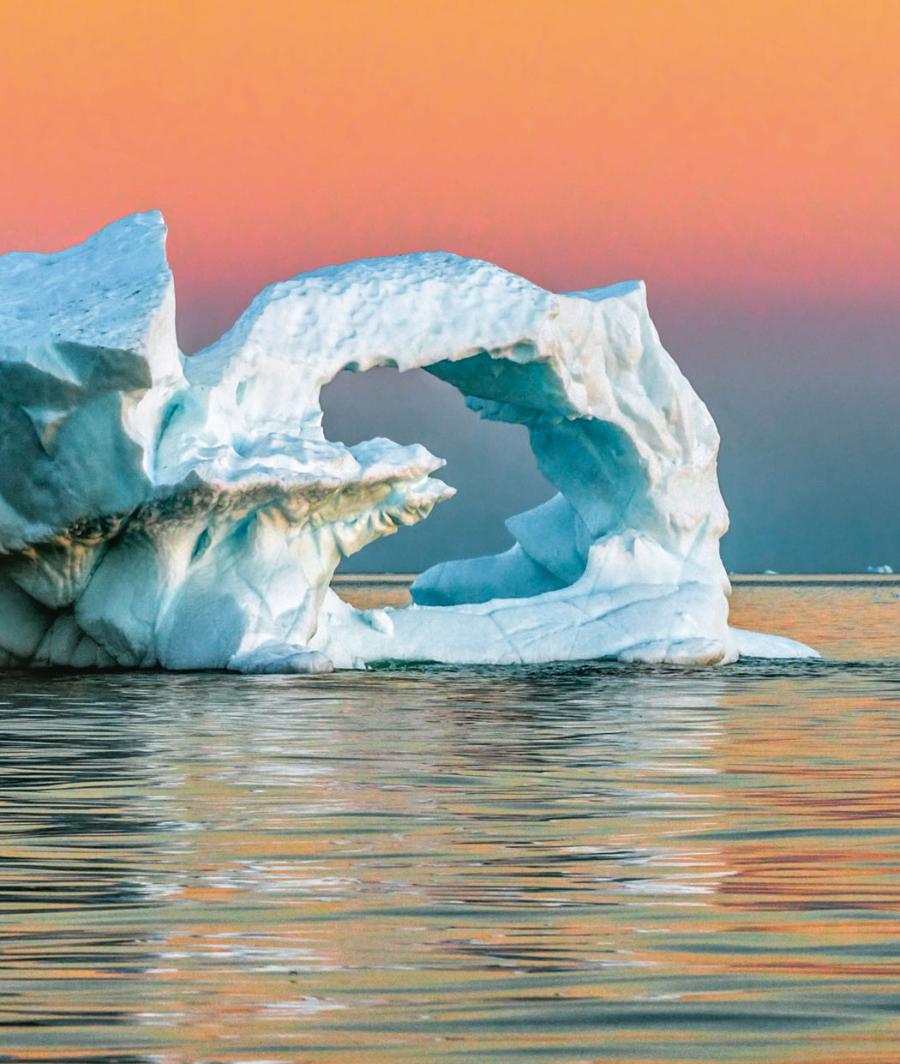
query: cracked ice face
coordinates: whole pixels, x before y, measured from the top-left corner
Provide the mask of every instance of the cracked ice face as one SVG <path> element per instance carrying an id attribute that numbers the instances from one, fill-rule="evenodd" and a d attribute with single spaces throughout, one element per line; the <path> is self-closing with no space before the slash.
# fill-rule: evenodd
<path id="1" fill-rule="evenodd" d="M 172 279 L 165 259 L 162 217 L 151 213 L 122 220 L 78 247 L 54 256 L 12 255 L 0 259 L 4 456 L 0 474 L 0 654 L 10 664 L 108 665 L 291 671 L 395 660 L 518 662 L 615 656 L 642 660 L 721 661 L 736 658 L 743 637 L 727 627 L 727 582 L 717 547 L 728 520 L 716 479 L 717 434 L 711 417 L 659 342 L 640 282 L 558 296 L 488 263 L 435 253 L 366 261 L 308 273 L 265 289 L 220 341 L 186 360 L 176 352 Z M 539 468 L 560 494 L 508 523 L 517 544 L 497 557 L 446 562 L 421 575 L 413 587 L 414 606 L 402 611 L 354 611 L 328 588 L 339 559 L 423 516 L 453 491 L 432 475 L 443 463 L 423 449 L 376 438 L 351 447 L 324 438 L 320 389 L 345 368 L 363 372 L 375 366 L 421 367 L 455 386 L 483 417 L 526 425 Z M 796 644 L 756 641 L 753 652 L 797 653 Z"/>

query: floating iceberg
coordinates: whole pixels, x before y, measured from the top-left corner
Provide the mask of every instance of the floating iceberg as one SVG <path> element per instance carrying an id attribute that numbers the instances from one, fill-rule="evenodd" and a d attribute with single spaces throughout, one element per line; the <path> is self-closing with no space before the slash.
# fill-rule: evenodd
<path id="1" fill-rule="evenodd" d="M 4 666 L 145 667 L 281 672 L 358 668 L 381 662 L 517 663 L 606 658 L 643 662 L 718 663 L 749 655 L 789 657 L 815 653 L 795 642 L 728 627 L 729 583 L 719 558 L 719 540 L 728 524 L 715 473 L 718 436 L 710 415 L 658 341 L 640 282 L 558 296 L 488 263 L 436 252 L 374 260 L 315 271 L 266 288 L 219 342 L 186 359 L 176 347 L 174 283 L 165 257 L 165 224 L 157 212 L 118 221 L 79 246 L 54 254 L 10 254 L 0 258 L 0 660 Z M 319 392 L 338 372 L 422 367 L 458 388 L 481 416 L 526 425 L 540 469 L 560 492 L 552 501 L 507 521 L 516 545 L 498 556 L 442 563 L 416 579 L 410 608 L 359 611 L 342 602 L 329 586 L 339 559 L 427 514 L 453 491 L 432 475 L 443 463 L 422 448 L 376 439 L 351 447 L 324 438 Z"/>

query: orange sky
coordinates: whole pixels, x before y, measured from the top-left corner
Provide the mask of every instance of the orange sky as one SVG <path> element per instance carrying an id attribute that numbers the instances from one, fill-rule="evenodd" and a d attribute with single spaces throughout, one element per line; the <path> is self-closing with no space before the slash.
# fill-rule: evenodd
<path id="1" fill-rule="evenodd" d="M 437 247 L 492 259 L 551 287 L 575 287 L 637 275 L 675 295 L 700 288 L 707 299 L 881 302 L 895 294 L 900 270 L 900 4 L 895 0 L 611 3 L 531 0 L 408 0 L 218 3 L 4 0 L 0 33 L 0 249 L 49 249 L 76 241 L 117 216 L 156 205 L 166 212 L 181 303 L 228 306 L 225 321 L 261 284 L 329 261 Z"/>

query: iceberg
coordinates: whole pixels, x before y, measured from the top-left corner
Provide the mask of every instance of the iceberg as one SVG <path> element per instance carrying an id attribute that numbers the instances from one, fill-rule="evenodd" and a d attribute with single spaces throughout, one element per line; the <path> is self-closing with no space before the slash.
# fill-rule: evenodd
<path id="1" fill-rule="evenodd" d="M 728 516 L 716 480 L 717 430 L 707 410 L 658 340 L 640 281 L 559 295 L 486 262 L 436 252 L 375 259 L 310 272 L 264 289 L 226 335 L 189 358 L 177 349 L 173 279 L 166 258 L 163 216 L 151 211 L 115 222 L 80 245 L 54 254 L 10 253 L 0 259 L 0 665 L 7 667 L 230 669 L 246 672 L 313 672 L 370 667 L 381 662 L 532 663 L 606 658 L 649 663 L 707 664 L 734 662 L 740 655 L 792 657 L 816 653 L 788 639 L 743 632 L 728 626 L 729 583 L 718 553 Z M 351 447 L 324 437 L 319 392 L 338 373 L 377 366 L 424 369 L 455 386 L 482 417 L 525 425 L 540 469 L 560 492 L 548 502 L 507 522 L 516 545 L 498 556 L 446 562 L 418 576 L 405 609 L 356 610 L 329 587 L 340 559 L 423 517 L 454 492 L 433 475 L 444 463 L 424 449 L 376 438 Z"/>

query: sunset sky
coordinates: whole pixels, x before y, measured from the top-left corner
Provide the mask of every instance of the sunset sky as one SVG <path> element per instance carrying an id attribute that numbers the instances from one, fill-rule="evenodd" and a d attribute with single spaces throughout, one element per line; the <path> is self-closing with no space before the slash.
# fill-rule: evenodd
<path id="1" fill-rule="evenodd" d="M 0 3 L 0 249 L 54 249 L 77 241 L 120 215 L 159 206 L 168 218 L 182 347 L 193 351 L 228 326 L 260 286 L 309 268 L 358 257 L 439 248 L 488 259 L 561 291 L 642 276 L 662 338 L 712 409 L 723 433 L 722 484 L 734 523 L 724 553 L 731 568 L 850 569 L 887 561 L 900 569 L 900 6 L 895 2 L 548 2 L 533 0 L 201 3 L 11 2 Z M 472 550 L 503 545 L 477 523 L 505 516 L 479 504 L 491 477 L 522 482 L 502 503 L 526 503 L 540 489 L 523 440 L 473 422 L 430 383 L 420 389 L 461 442 L 447 473 L 462 490 L 442 533 Z M 370 385 L 385 398 L 379 432 L 429 442 L 411 421 L 419 393 L 416 380 Z M 366 388 L 335 392 L 335 424 L 351 425 Z M 407 569 L 433 557 L 405 554 L 397 536 L 382 564 Z"/>

